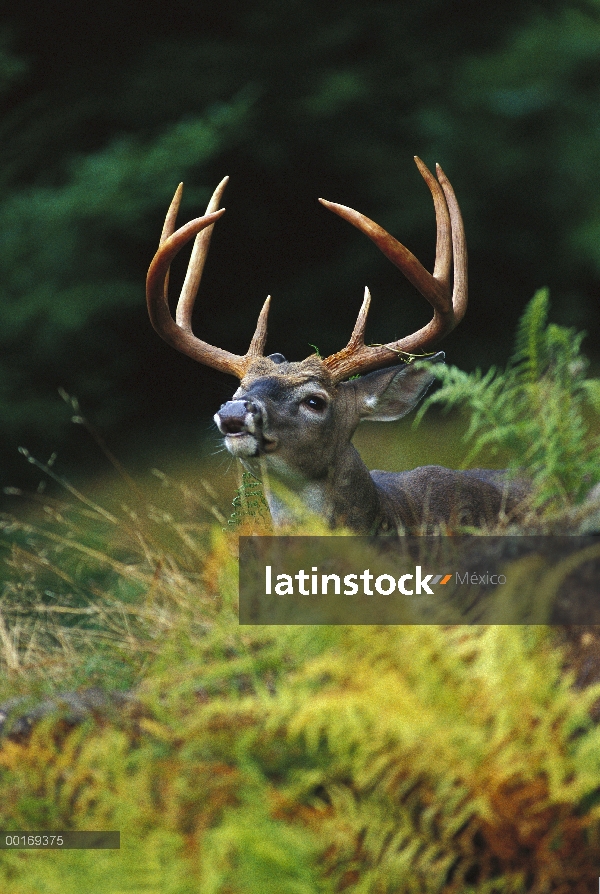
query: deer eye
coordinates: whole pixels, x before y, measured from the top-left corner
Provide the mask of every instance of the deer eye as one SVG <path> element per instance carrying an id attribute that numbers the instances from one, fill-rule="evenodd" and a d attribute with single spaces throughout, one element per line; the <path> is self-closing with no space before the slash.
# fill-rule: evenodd
<path id="1" fill-rule="evenodd" d="M 303 404 L 315 412 L 322 413 L 325 409 L 327 404 L 325 400 L 321 397 L 317 395 L 310 395 L 302 401 Z"/>

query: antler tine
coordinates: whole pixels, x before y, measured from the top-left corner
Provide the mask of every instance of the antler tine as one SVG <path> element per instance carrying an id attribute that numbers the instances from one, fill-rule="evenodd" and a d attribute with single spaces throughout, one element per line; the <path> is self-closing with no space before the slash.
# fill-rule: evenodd
<path id="1" fill-rule="evenodd" d="M 425 350 L 432 346 L 457 325 L 464 315 L 467 302 L 467 257 L 463 222 L 454 192 L 442 169 L 437 165 L 437 181 L 419 158 L 415 156 L 415 162 L 433 197 L 436 219 L 437 234 L 434 273 L 430 274 L 410 251 L 382 228 L 364 215 L 350 208 L 320 199 L 321 203 L 355 226 L 369 237 L 419 291 L 434 308 L 433 318 L 425 327 L 397 341 L 382 346 L 366 346 L 354 336 L 360 323 L 362 333 L 366 320 L 363 304 L 355 330 L 346 348 L 324 360 L 336 382 L 356 373 L 363 373 L 395 362 L 398 354 Z M 450 280 L 453 256 L 454 260 L 454 291 L 451 295 Z"/>
<path id="2" fill-rule="evenodd" d="M 213 225 L 223 214 L 225 209 L 216 210 L 228 180 L 224 178 L 214 192 L 204 216 L 193 220 L 175 231 L 175 222 L 181 198 L 183 184 L 179 185 L 169 208 L 161 236 L 159 247 L 148 270 L 146 287 L 148 307 L 151 323 L 160 336 L 178 350 L 199 362 L 223 372 L 242 378 L 253 360 L 262 354 L 266 340 L 269 299 L 264 303 L 248 352 L 243 357 L 211 345 L 194 336 L 191 329 L 191 316 L 209 246 Z M 168 282 L 170 265 L 181 248 L 195 236 L 196 240 L 179 300 L 175 320 L 171 315 L 168 299 Z"/>
<path id="3" fill-rule="evenodd" d="M 258 357 L 263 356 L 267 335 L 267 322 L 271 299 L 270 294 L 265 301 L 259 315 L 256 328 L 247 353 L 247 357 Z"/>
<path id="4" fill-rule="evenodd" d="M 364 345 L 364 339 L 367 317 L 371 301 L 371 296 L 369 288 L 365 286 L 363 301 L 351 336 L 347 347 L 351 349 L 356 349 Z"/>
<path id="5" fill-rule="evenodd" d="M 183 192 L 183 181 L 178 186 L 169 207 L 162 230 L 159 242 L 159 246 L 162 245 L 167 238 L 172 235 L 175 230 L 176 219 L 178 214 Z"/>
<path id="6" fill-rule="evenodd" d="M 417 155 L 414 159 L 420 173 L 427 185 L 433 198 L 436 221 L 436 255 L 433 274 L 433 278 L 439 281 L 449 291 L 452 268 L 453 249 L 452 234 L 452 223 L 445 194 L 438 181 L 433 176 L 427 167 Z M 436 164 L 436 172 L 442 170 Z"/>
<path id="7" fill-rule="evenodd" d="M 451 221 L 452 240 L 454 263 L 454 284 L 452 300 L 452 304 L 454 315 L 454 327 L 461 321 L 465 314 L 468 302 L 468 258 L 464 225 L 461 212 L 452 186 L 439 164 L 436 164 L 436 171 L 438 179 L 443 189 Z"/>
<path id="8" fill-rule="evenodd" d="M 159 242 L 159 247 L 172 235 L 175 229 L 176 220 L 181 202 L 183 191 L 183 183 L 181 182 L 178 186 L 169 207 L 163 226 Z M 168 269 L 164 281 L 163 291 L 165 300 L 168 301 L 169 273 Z"/>
<path id="9" fill-rule="evenodd" d="M 176 321 L 178 326 L 191 331 L 191 317 L 206 260 L 214 226 L 210 225 L 199 232 L 196 236 L 186 275 L 179 298 L 176 311 Z M 225 177 L 216 188 L 208 204 L 205 215 L 215 212 L 219 207 L 221 199 L 230 177 Z"/>

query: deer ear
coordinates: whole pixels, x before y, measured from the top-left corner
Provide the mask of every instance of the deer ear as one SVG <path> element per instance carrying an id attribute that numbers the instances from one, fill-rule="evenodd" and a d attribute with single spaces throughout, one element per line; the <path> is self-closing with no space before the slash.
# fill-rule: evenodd
<path id="1" fill-rule="evenodd" d="M 407 364 L 399 368 L 390 368 L 373 372 L 352 382 L 356 390 L 357 407 L 361 419 L 368 421 L 393 421 L 401 418 L 413 409 L 435 380 L 435 376 L 429 368 L 418 367 L 413 364 Z M 432 363 L 443 362 L 445 355 L 442 351 L 429 358 Z"/>

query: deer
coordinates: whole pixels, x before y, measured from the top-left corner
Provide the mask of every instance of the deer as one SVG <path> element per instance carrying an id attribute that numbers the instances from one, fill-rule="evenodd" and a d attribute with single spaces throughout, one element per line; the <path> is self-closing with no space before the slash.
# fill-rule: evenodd
<path id="1" fill-rule="evenodd" d="M 365 329 L 371 298 L 368 287 L 348 344 L 342 350 L 324 358 L 314 354 L 301 361 L 289 361 L 280 353 L 265 354 L 270 295 L 263 306 L 247 352 L 243 357 L 207 343 L 192 333 L 192 313 L 215 224 L 226 210 L 219 207 L 228 179 L 224 178 L 213 193 L 204 215 L 175 229 L 183 187 L 180 183 L 167 213 L 158 248 L 147 273 L 147 305 L 152 326 L 169 345 L 202 364 L 237 378 L 241 385 L 213 417 L 229 453 L 241 461 L 246 470 L 262 480 L 275 529 L 285 529 L 311 514 L 320 517 L 330 529 L 344 528 L 358 534 L 409 533 L 438 533 L 468 526 L 485 527 L 516 514 L 527 491 L 523 482 L 509 479 L 505 472 L 487 469 L 457 470 L 431 465 L 401 472 L 369 471 L 351 441 L 360 421 L 396 421 L 414 409 L 436 378 L 431 365 L 443 362 L 445 353 L 430 350 L 462 321 L 467 307 L 467 248 L 461 212 L 452 185 L 438 164 L 435 177 L 416 155 L 415 162 L 433 198 L 436 221 L 436 255 L 433 273 L 429 273 L 416 257 L 378 224 L 349 207 L 321 199 L 320 203 L 365 234 L 433 307 L 432 320 L 416 332 L 384 345 L 365 344 Z M 180 250 L 194 238 L 194 246 L 173 319 L 169 305 L 168 285 L 170 265 Z M 421 355 L 429 363 L 415 362 Z"/>

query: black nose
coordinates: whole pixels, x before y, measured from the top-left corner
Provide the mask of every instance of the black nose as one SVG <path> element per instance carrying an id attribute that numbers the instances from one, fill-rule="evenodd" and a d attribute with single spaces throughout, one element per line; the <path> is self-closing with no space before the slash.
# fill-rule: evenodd
<path id="1" fill-rule="evenodd" d="M 218 413 L 222 431 L 227 434 L 233 434 L 240 433 L 247 430 L 247 426 L 246 422 L 248 414 L 255 414 L 256 408 L 251 401 L 239 400 L 235 400 L 226 402 L 221 408 Z"/>

